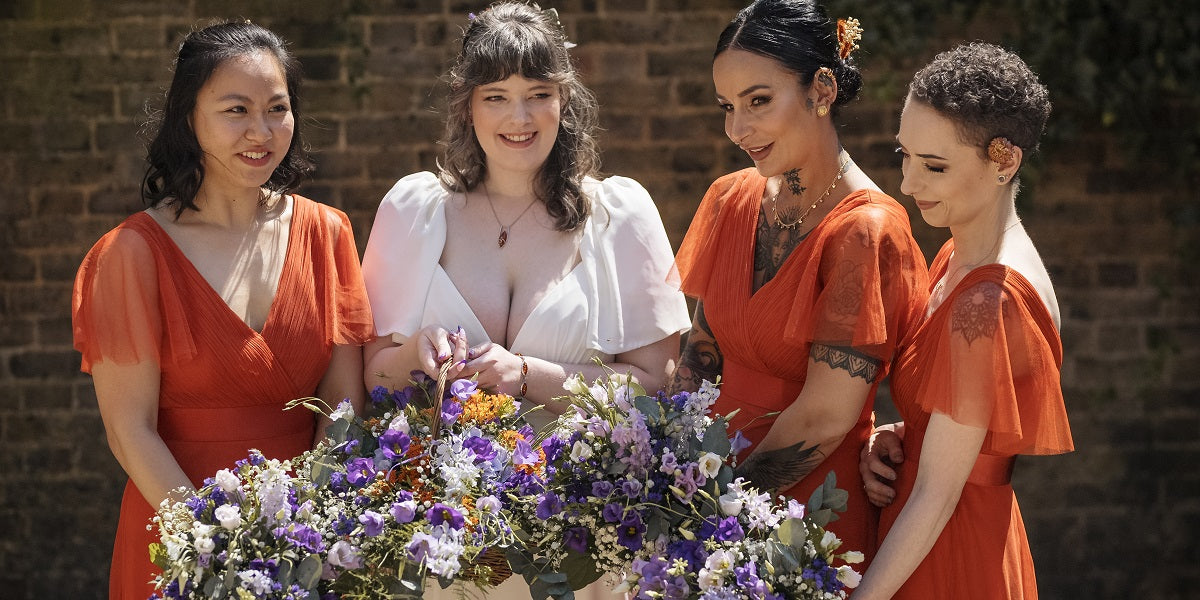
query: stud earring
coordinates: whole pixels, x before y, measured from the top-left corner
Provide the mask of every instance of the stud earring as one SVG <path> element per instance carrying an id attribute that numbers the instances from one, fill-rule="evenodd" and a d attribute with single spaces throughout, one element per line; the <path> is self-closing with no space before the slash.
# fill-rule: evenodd
<path id="1" fill-rule="evenodd" d="M 818 117 L 825 117 L 829 113 L 829 109 L 826 105 L 821 105 L 816 108 L 816 113 Z"/>
<path id="2" fill-rule="evenodd" d="M 998 177 L 998 181 L 1002 183 L 1005 182 L 1007 176 L 1001 175 L 999 176 Z"/>

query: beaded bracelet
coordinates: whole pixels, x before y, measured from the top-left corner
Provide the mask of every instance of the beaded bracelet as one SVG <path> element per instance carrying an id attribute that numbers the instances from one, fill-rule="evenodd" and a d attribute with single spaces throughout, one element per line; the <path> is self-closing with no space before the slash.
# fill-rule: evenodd
<path id="1" fill-rule="evenodd" d="M 514 354 L 521 359 L 522 364 L 521 369 L 521 379 L 520 388 L 518 396 L 522 398 L 526 396 L 527 390 L 528 364 L 523 354 L 519 353 Z"/>

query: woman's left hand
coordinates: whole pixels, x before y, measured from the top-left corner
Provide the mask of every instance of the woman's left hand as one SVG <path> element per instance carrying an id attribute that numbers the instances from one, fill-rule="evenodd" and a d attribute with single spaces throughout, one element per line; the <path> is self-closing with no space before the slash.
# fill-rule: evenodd
<path id="1" fill-rule="evenodd" d="M 491 341 L 468 349 L 468 359 L 460 372 L 461 378 L 477 374 L 476 380 L 480 387 L 515 396 L 519 395 L 522 382 L 522 365 L 525 361 L 505 348 Z"/>

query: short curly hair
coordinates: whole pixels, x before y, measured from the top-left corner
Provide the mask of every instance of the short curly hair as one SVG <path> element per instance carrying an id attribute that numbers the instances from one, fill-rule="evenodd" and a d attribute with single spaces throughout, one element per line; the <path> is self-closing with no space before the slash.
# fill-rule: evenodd
<path id="1" fill-rule="evenodd" d="M 1006 138 L 1029 155 L 1036 151 L 1051 109 L 1048 90 L 1021 58 L 1014 53 L 989 43 L 974 42 L 961 45 L 937 55 L 931 62 L 916 73 L 909 87 L 909 96 L 933 108 L 956 124 L 962 142 L 975 147 L 986 160 L 988 143 L 997 136 Z"/>

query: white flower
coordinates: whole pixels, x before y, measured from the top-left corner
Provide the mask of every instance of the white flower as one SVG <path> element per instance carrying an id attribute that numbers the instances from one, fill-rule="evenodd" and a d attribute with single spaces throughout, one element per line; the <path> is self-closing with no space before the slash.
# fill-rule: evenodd
<path id="1" fill-rule="evenodd" d="M 743 503 L 738 494 L 732 491 L 719 497 L 719 502 L 722 512 L 727 516 L 735 516 L 741 513 L 743 507 Z"/>
<path id="2" fill-rule="evenodd" d="M 787 517 L 790 519 L 803 519 L 806 512 L 806 506 L 794 499 L 789 499 L 786 511 Z"/>
<path id="3" fill-rule="evenodd" d="M 271 590 L 273 582 L 269 576 L 261 571 L 252 569 L 239 572 L 238 576 L 241 580 L 241 587 L 251 591 L 256 596 L 262 596 Z"/>
<path id="4" fill-rule="evenodd" d="M 842 555 L 842 559 L 847 563 L 854 564 L 862 563 L 865 559 L 865 554 L 859 551 L 848 551 Z"/>
<path id="5" fill-rule="evenodd" d="M 218 507 L 214 511 L 214 516 L 220 523 L 223 528 L 233 530 L 242 524 L 242 519 L 240 513 L 240 507 L 232 505 L 223 505 Z"/>
<path id="6" fill-rule="evenodd" d="M 220 469 L 215 476 L 215 481 L 222 491 L 229 493 L 238 489 L 241 483 L 239 477 L 228 469 Z"/>
<path id="7" fill-rule="evenodd" d="M 838 567 L 836 575 L 837 579 L 849 588 L 856 588 L 861 581 L 862 575 L 857 572 L 851 567 L 847 565 L 843 565 Z"/>
<path id="8" fill-rule="evenodd" d="M 723 574 L 729 571 L 733 566 L 736 559 L 732 552 L 724 549 L 718 549 L 709 555 L 705 563 L 706 568 L 715 573 Z"/>
<path id="9" fill-rule="evenodd" d="M 193 545 L 198 552 L 203 555 L 206 554 L 211 554 L 215 549 L 215 542 L 209 537 L 199 537 L 194 541 Z"/>
<path id="10" fill-rule="evenodd" d="M 571 459 L 576 462 L 584 462 L 593 455 L 593 450 L 590 445 L 586 444 L 582 440 L 574 442 L 570 455 Z"/>
<path id="11" fill-rule="evenodd" d="M 564 390 L 573 395 L 584 395 L 588 390 L 587 386 L 583 382 L 582 375 L 576 374 L 566 379 L 563 384 Z"/>
<path id="12" fill-rule="evenodd" d="M 837 535 L 831 531 L 825 531 L 819 546 L 827 551 L 831 551 L 840 546 L 840 541 Z"/>
<path id="13" fill-rule="evenodd" d="M 719 574 L 707 568 L 702 568 L 698 574 L 698 585 L 701 590 L 706 590 L 713 588 L 721 587 L 723 584 L 723 577 Z"/>
<path id="14" fill-rule="evenodd" d="M 348 542 L 344 540 L 337 540 L 329 550 L 328 561 L 331 565 L 348 569 L 356 569 L 362 567 L 362 561 L 359 553 L 359 549 Z"/>
<path id="15" fill-rule="evenodd" d="M 400 413 L 389 423 L 388 428 L 392 430 L 398 431 L 406 434 L 410 434 L 410 426 L 408 422 L 407 417 L 404 413 Z"/>
<path id="16" fill-rule="evenodd" d="M 707 452 L 698 459 L 698 466 L 701 472 L 708 478 L 716 478 L 722 464 L 721 457 L 712 452 Z"/>
<path id="17" fill-rule="evenodd" d="M 501 501 L 493 495 L 480 497 L 476 502 L 476 508 L 481 511 L 493 514 L 497 514 L 501 508 Z"/>
<path id="18" fill-rule="evenodd" d="M 328 417 L 333 421 L 337 421 L 344 418 L 351 420 L 355 417 L 355 413 L 353 405 L 347 400 L 342 400 L 335 409 Z"/>

